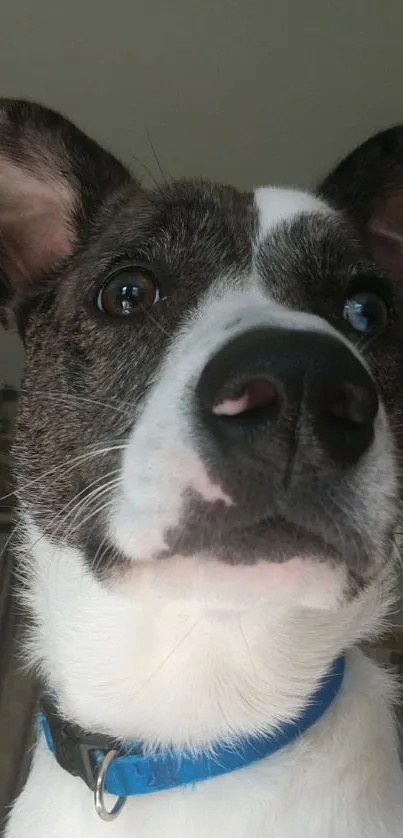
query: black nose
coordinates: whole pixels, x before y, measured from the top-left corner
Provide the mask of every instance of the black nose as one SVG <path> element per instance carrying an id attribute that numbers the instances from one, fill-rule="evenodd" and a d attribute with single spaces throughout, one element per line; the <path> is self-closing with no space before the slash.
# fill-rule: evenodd
<path id="1" fill-rule="evenodd" d="M 284 458 L 290 457 L 290 447 L 323 454 L 338 462 L 353 465 L 368 449 L 373 441 L 374 423 L 378 409 L 378 397 L 372 378 L 354 352 L 338 337 L 322 332 L 273 329 L 255 329 L 238 336 L 227 344 L 207 364 L 198 383 L 197 396 L 204 427 L 223 445 L 231 446 L 233 453 L 241 446 L 252 448 L 255 454 L 266 454 L 275 444 L 282 449 Z"/>

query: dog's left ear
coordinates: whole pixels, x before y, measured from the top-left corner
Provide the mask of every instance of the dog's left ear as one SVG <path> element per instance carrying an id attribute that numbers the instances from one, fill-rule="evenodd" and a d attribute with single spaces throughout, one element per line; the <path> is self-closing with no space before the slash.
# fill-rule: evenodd
<path id="1" fill-rule="evenodd" d="M 317 192 L 332 205 L 347 214 L 361 237 L 368 252 L 385 273 L 393 277 L 403 279 L 403 126 L 397 126 L 378 134 L 366 141 L 340 163 L 322 183 Z"/>

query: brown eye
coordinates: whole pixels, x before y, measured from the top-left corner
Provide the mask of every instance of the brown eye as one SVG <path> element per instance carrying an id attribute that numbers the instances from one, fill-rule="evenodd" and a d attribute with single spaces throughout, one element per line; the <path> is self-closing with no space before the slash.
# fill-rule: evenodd
<path id="1" fill-rule="evenodd" d="M 99 293 L 97 301 L 98 308 L 104 313 L 115 318 L 134 316 L 149 308 L 159 300 L 159 289 L 153 273 L 145 268 L 139 267 L 130 267 L 115 273 L 106 280 Z"/>

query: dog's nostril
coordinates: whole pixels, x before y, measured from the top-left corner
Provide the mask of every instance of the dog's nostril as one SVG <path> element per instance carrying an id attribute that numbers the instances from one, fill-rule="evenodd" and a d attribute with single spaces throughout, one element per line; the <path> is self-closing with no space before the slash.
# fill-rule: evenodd
<path id="1" fill-rule="evenodd" d="M 356 461 L 369 447 L 373 439 L 374 433 L 374 423 L 378 410 L 378 400 L 376 390 L 371 384 L 369 377 L 365 377 L 363 372 L 361 382 L 346 379 L 332 382 L 325 388 L 316 410 L 316 431 L 323 446 L 335 459 L 350 462 Z"/>
<path id="2" fill-rule="evenodd" d="M 271 407 L 276 405 L 278 397 L 278 393 L 275 385 L 269 380 L 261 378 L 257 378 L 248 382 L 232 394 L 230 394 L 216 402 L 212 410 L 215 415 L 222 416 L 238 416 L 242 414 L 258 408 Z"/>
<path id="3" fill-rule="evenodd" d="M 334 384 L 328 388 L 324 401 L 324 410 L 330 419 L 349 422 L 358 426 L 372 424 L 377 415 L 378 407 L 378 401 L 375 390 L 371 388 L 361 386 L 348 380 L 344 380 Z"/>

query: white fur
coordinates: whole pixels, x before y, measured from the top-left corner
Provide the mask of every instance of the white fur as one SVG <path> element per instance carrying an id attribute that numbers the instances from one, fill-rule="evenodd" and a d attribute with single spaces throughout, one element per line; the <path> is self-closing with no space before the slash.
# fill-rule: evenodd
<path id="1" fill-rule="evenodd" d="M 296 557 L 281 565 L 259 562 L 253 566 L 226 566 L 203 555 L 155 562 L 155 555 L 164 545 L 164 530 L 179 521 L 185 492 L 191 488 L 207 500 L 233 501 L 209 477 L 192 445 L 185 391 L 197 381 L 207 361 L 227 341 L 251 326 L 268 325 L 334 331 L 322 319 L 288 310 L 270 300 L 257 273 L 247 277 L 229 277 L 209 292 L 175 339 L 151 387 L 122 459 L 121 479 L 109 523 L 110 535 L 129 560 L 127 569 L 107 585 L 95 579 L 78 551 L 50 543 L 27 518 L 24 545 L 27 601 L 35 621 L 27 653 L 59 697 L 62 712 L 86 728 L 155 745 L 208 746 L 221 737 L 258 731 L 297 715 L 336 654 L 378 631 L 388 607 L 391 576 L 375 546 L 373 583 L 356 599 L 346 599 L 346 570 L 342 567 Z M 59 768 L 40 740 L 29 780 L 12 813 L 6 838 L 132 838 L 341 838 L 396 838 L 403 835 L 403 799 L 395 728 L 392 719 L 394 682 L 356 650 L 351 648 L 343 690 L 324 718 L 302 739 L 279 754 L 242 771 L 189 788 L 129 800 L 117 822 L 104 825 L 95 814 L 90 790 Z M 394 489 L 393 451 L 383 410 L 378 416 L 375 443 L 356 479 L 361 501 L 360 516 L 381 533 L 391 516 L 389 498 Z M 260 210 L 260 237 L 264 237 L 277 220 L 324 206 L 312 197 L 280 190 L 259 190 L 255 197 Z"/>
<path id="2" fill-rule="evenodd" d="M 34 765 L 28 784 L 12 815 L 8 836 L 38 838 L 128 838 L 135 835 L 144 838 L 221 838 L 228 836 L 235 838 L 392 838 L 403 836 L 403 802 L 395 732 L 390 713 L 390 691 L 386 676 L 358 652 L 351 652 L 343 690 L 329 714 L 297 743 L 279 755 L 236 773 L 201 784 L 194 789 L 182 789 L 130 800 L 117 821 L 107 824 L 101 823 L 94 811 L 91 792 L 80 781 L 69 776 L 59 768 L 42 743 L 36 751 Z"/>
<path id="3" fill-rule="evenodd" d="M 388 582 L 377 582 L 355 602 L 321 609 L 298 604 L 299 583 L 305 578 L 305 569 L 273 568 L 273 576 L 278 572 L 281 604 L 274 600 L 224 612 L 168 597 L 152 584 L 151 566 L 146 564 L 138 575 L 134 568 L 131 583 L 108 591 L 84 569 L 79 555 L 71 551 L 57 551 L 45 541 L 37 552 L 37 574 L 32 587 L 31 606 L 38 622 L 34 655 L 40 647 L 48 680 L 57 689 L 63 711 L 84 726 L 130 738 L 145 737 L 151 742 L 209 743 L 221 735 L 255 731 L 271 723 L 294 716 L 338 650 L 374 633 L 388 601 Z M 120 838 L 140 834 L 145 838 L 175 838 L 179 835 L 214 838 L 229 834 L 235 838 L 318 838 L 396 838 L 402 835 L 403 804 L 396 735 L 392 717 L 394 687 L 388 676 L 356 651 L 351 651 L 343 691 L 325 717 L 301 741 L 280 754 L 230 776 L 209 781 L 197 787 L 130 800 L 119 820 L 106 826 L 97 818 L 89 790 L 58 767 L 42 742 L 38 746 L 30 779 L 9 820 L 8 838 L 85 838 L 98 838 L 107 833 Z M 329 570 L 324 589 L 333 583 Z"/>
<path id="4" fill-rule="evenodd" d="M 299 190 L 270 187 L 262 187 L 255 190 L 254 194 L 259 216 L 259 223 L 258 242 L 263 241 L 277 225 L 285 221 L 290 221 L 301 213 L 320 213 L 328 215 L 333 211 L 325 203 L 315 196 Z"/>

